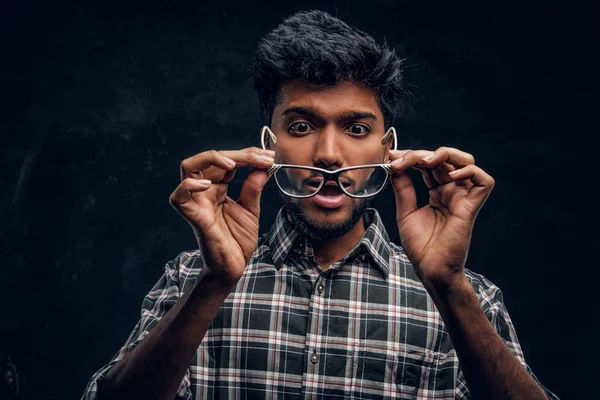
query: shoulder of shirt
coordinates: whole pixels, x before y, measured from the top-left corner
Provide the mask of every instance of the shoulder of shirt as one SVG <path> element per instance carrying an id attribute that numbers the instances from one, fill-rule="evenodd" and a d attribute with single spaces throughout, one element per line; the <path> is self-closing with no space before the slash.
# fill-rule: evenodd
<path id="1" fill-rule="evenodd" d="M 500 288 L 485 276 L 479 273 L 477 273 L 465 267 L 465 273 L 472 285 L 475 292 L 484 311 L 486 311 L 491 307 L 503 307 L 504 299 L 503 294 Z"/>
<path id="2" fill-rule="evenodd" d="M 485 276 L 480 273 L 477 273 L 472 270 L 468 268 L 465 268 L 465 273 L 472 285 L 478 295 L 484 292 L 490 295 L 500 294 L 501 292 L 500 288 Z"/>
<path id="3" fill-rule="evenodd" d="M 203 261 L 201 253 L 199 249 L 187 250 L 181 252 L 173 259 L 167 262 L 165 269 L 167 274 L 174 278 L 180 279 L 194 276 L 200 273 L 203 267 Z"/>

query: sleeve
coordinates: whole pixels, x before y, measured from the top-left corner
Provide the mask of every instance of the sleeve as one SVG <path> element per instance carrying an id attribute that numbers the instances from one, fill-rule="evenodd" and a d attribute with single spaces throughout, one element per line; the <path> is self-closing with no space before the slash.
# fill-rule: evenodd
<path id="1" fill-rule="evenodd" d="M 517 337 L 516 331 L 508 312 L 503 299 L 503 294 L 500 288 L 484 277 L 469 270 L 466 270 L 467 275 L 473 286 L 478 297 L 483 310 L 486 316 L 496 331 L 510 350 L 536 382 L 544 391 L 548 399 L 553 400 L 561 400 L 541 383 L 525 360 L 523 352 Z M 471 398 L 462 369 L 459 369 L 457 376 L 455 398 L 462 400 Z"/>
<path id="2" fill-rule="evenodd" d="M 94 373 L 87 385 L 81 399 L 86 400 L 97 400 L 99 386 L 102 382 L 111 368 L 137 346 L 148 334 L 159 321 L 175 304 L 181 296 L 181 288 L 186 288 L 194 281 L 190 277 L 190 271 L 199 272 L 194 268 L 190 268 L 190 262 L 198 258 L 194 253 L 185 252 L 180 254 L 173 260 L 166 264 L 164 274 L 144 298 L 141 310 L 141 316 L 124 344 L 113 357 L 110 362 Z M 181 400 L 192 399 L 190 375 L 189 367 L 180 385 L 176 399 Z"/>

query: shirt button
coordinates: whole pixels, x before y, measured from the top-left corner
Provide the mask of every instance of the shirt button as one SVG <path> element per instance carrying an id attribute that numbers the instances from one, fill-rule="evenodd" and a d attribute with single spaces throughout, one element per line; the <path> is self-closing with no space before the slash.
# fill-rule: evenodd
<path id="1" fill-rule="evenodd" d="M 321 293 L 322 295 L 322 293 L 324 289 L 324 285 L 322 284 L 318 284 L 317 289 L 320 295 Z"/>
<path id="2" fill-rule="evenodd" d="M 315 353 L 313 353 L 310 358 L 310 361 L 314 364 L 318 363 L 319 359 L 319 355 Z"/>

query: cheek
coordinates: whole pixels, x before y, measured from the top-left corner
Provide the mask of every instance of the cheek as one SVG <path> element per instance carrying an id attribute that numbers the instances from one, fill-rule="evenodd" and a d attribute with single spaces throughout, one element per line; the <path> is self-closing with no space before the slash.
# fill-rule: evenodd
<path id="1" fill-rule="evenodd" d="M 382 163 L 385 157 L 383 146 L 376 148 L 371 147 L 373 146 L 361 146 L 359 145 L 357 149 L 355 149 L 348 154 L 347 159 L 349 165 L 373 164 L 377 164 Z"/>
<path id="2" fill-rule="evenodd" d="M 310 165 L 310 160 L 312 160 L 312 152 L 308 143 L 294 143 L 289 141 L 285 143 L 277 143 L 277 147 L 275 149 L 275 163 L 287 164 Z"/>

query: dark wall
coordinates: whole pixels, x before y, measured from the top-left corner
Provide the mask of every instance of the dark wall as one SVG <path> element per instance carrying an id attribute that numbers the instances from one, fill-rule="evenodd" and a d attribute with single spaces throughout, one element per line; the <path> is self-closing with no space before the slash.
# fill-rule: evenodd
<path id="1" fill-rule="evenodd" d="M 258 39 L 292 12 L 312 8 L 322 8 L 388 42 L 406 59 L 405 78 L 412 95 L 404 119 L 397 124 L 401 148 L 433 149 L 442 145 L 457 147 L 475 155 L 478 164 L 496 178 L 497 185 L 478 217 L 467 266 L 501 286 L 527 360 L 540 379 L 562 398 L 582 398 L 592 388 L 585 378 L 594 357 L 584 356 L 582 312 L 588 298 L 582 288 L 582 267 L 587 265 L 580 241 L 588 209 L 574 194 L 573 175 L 577 168 L 585 142 L 573 140 L 575 133 L 587 128 L 580 117 L 587 112 L 580 95 L 593 71 L 585 59 L 587 27 L 571 10 L 548 3 L 415 1 L 349 0 L 334 2 L 211 2 L 54 3 L 10 2 L 2 7 L 1 96 L 0 120 L 2 168 L 1 179 L 1 288 L 4 305 L 0 333 L 0 349 L 13 357 L 24 379 L 27 399 L 78 399 L 92 373 L 106 363 L 123 343 L 136 322 L 142 298 L 160 276 L 167 261 L 196 245 L 190 228 L 168 204 L 168 197 L 178 183 L 180 160 L 207 149 L 236 149 L 258 144 L 261 120 L 247 69 Z M 389 187 L 375 201 L 395 242 L 393 193 Z M 262 232 L 268 228 L 280 203 L 271 182 L 263 199 Z M 243 174 L 235 180 L 231 192 L 237 193 Z M 426 195 L 419 181 L 420 196 Z"/>

